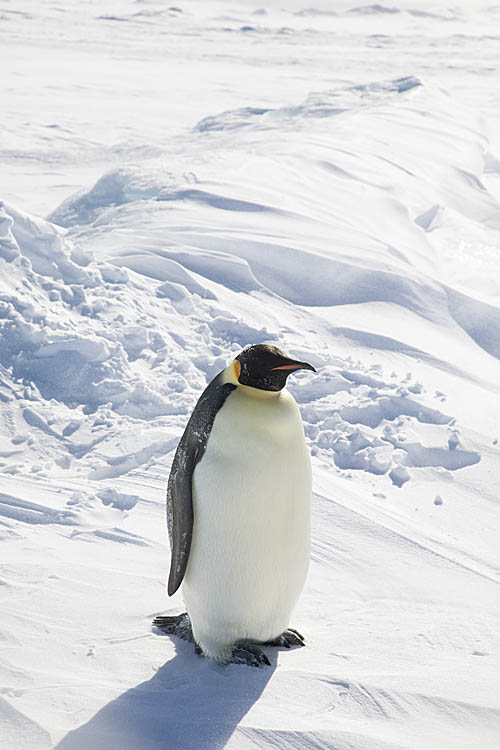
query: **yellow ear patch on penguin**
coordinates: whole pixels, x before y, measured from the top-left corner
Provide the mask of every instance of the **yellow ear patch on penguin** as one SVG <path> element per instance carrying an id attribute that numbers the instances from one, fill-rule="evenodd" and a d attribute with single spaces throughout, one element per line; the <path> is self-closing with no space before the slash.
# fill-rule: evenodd
<path id="1" fill-rule="evenodd" d="M 236 358 L 233 362 L 233 371 L 237 381 L 239 378 L 239 376 L 241 372 L 241 364 Z"/>

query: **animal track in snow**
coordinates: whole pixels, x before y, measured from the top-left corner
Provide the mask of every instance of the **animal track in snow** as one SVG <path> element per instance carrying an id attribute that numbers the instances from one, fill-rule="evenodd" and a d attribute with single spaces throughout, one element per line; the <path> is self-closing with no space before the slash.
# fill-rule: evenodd
<path id="1" fill-rule="evenodd" d="M 73 525 L 77 524 L 77 515 L 74 511 L 68 510 L 58 510 L 24 500 L 4 493 L 0 493 L 0 515 L 9 518 L 19 521 L 32 524 L 50 524 Z"/>
<path id="2" fill-rule="evenodd" d="M 148 461 L 153 457 L 162 456 L 170 452 L 177 444 L 179 438 L 175 437 L 165 441 L 157 442 L 145 447 L 138 451 L 127 455 L 122 455 L 115 457 L 111 457 L 107 459 L 108 466 L 100 467 L 94 470 L 90 473 L 89 478 L 94 479 L 103 479 L 116 477 L 127 473 L 137 468 Z"/>
<path id="3" fill-rule="evenodd" d="M 142 537 L 117 527 L 109 529 L 105 529 L 83 530 L 85 531 L 75 530 L 71 535 L 71 539 L 81 539 L 85 541 L 95 541 L 100 538 L 121 543 L 127 543 L 145 547 L 150 546 L 150 542 L 147 541 Z"/>

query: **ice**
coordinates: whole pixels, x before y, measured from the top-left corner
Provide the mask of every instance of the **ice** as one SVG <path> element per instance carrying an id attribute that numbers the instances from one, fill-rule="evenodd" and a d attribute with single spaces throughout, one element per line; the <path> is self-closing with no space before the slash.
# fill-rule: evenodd
<path id="1" fill-rule="evenodd" d="M 25 2 L 2 9 L 2 202 L 0 206 L 0 586 L 0 735 L 7 750 L 115 748 L 295 748 L 496 750 L 500 743 L 498 490 L 500 397 L 500 168 L 497 8 L 490 3 L 435 4 L 432 0 L 362 3 L 352 0 L 269 3 L 187 0 L 179 8 L 158 1 Z M 181 594 L 168 601 L 164 590 L 169 558 L 165 514 L 165 485 L 178 439 L 203 388 L 247 344 L 274 343 L 318 370 L 290 377 L 290 389 L 299 404 L 313 460 L 314 493 L 311 571 L 292 624 L 306 635 L 307 649 L 268 652 L 271 668 L 259 670 L 231 664 L 223 669 L 195 656 L 190 646 L 151 630 L 154 615 L 182 612 Z"/>

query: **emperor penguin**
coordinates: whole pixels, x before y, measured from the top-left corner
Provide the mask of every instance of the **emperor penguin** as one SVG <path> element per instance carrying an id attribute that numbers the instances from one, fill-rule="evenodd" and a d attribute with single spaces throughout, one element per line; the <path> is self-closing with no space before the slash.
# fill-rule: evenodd
<path id="1" fill-rule="evenodd" d="M 291 647 L 304 645 L 303 636 L 289 626 L 290 617 L 304 584 L 309 565 L 310 543 L 311 465 L 300 413 L 294 398 L 285 388 L 288 375 L 302 369 L 316 371 L 310 364 L 292 359 L 275 346 L 260 344 L 247 347 L 210 382 L 197 402 L 176 450 L 168 482 L 167 499 L 167 519 L 171 550 L 168 595 L 173 595 L 181 585 L 187 613 L 171 617 L 156 617 L 153 624 L 165 632 L 179 635 L 194 642 L 196 651 L 219 663 L 235 662 L 258 666 L 271 663 L 258 645 Z"/>

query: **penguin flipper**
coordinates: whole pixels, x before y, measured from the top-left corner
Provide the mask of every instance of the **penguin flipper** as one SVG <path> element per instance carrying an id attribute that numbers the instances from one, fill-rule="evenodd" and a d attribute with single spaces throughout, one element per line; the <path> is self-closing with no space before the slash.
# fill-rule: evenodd
<path id="1" fill-rule="evenodd" d="M 173 462 L 167 488 L 167 519 L 171 550 L 171 563 L 168 582 L 168 593 L 171 597 L 177 590 L 182 582 L 188 561 L 191 544 L 193 520 L 192 483 L 192 476 L 196 463 L 196 450 L 195 446 L 189 451 L 189 442 L 186 438 L 187 427 L 178 446 Z"/>
<path id="2" fill-rule="evenodd" d="M 231 383 L 224 383 L 222 379 L 223 372 L 218 374 L 211 382 L 202 394 L 195 407 L 176 450 L 168 482 L 167 495 L 167 520 L 171 549 L 171 563 L 168 584 L 168 594 L 173 596 L 182 582 L 188 562 L 191 545 L 193 522 L 192 478 L 195 467 L 203 457 L 215 417 L 229 394 L 237 387 Z"/>

